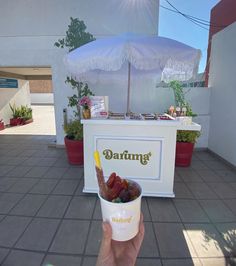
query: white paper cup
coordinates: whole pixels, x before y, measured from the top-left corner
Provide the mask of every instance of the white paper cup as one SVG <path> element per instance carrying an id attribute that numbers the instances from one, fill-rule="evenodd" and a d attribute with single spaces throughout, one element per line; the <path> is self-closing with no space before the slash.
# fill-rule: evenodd
<path id="1" fill-rule="evenodd" d="M 114 203 L 106 200 L 100 196 L 100 193 L 98 193 L 99 199 L 100 197 L 101 208 L 103 220 L 109 222 L 112 228 L 112 239 L 118 241 L 126 241 L 133 238 L 137 234 L 139 230 L 139 226 L 141 207 L 141 203 L 142 191 L 140 186 L 134 181 L 129 181 L 137 184 L 140 189 L 140 193 L 139 197 L 132 201 L 124 203 Z"/>

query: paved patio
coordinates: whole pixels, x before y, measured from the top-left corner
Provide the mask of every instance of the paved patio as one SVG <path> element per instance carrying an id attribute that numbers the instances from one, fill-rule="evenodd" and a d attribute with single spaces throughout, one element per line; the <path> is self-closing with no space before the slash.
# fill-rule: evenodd
<path id="1" fill-rule="evenodd" d="M 4 266 L 30 266 L 49 265 L 62 266 L 95 265 L 101 237 L 101 215 L 98 198 L 94 194 L 82 194 L 83 182 L 83 168 L 72 166 L 67 163 L 64 149 L 49 148 L 47 144 L 54 140 L 54 136 L 23 136 L 0 135 L 0 264 Z M 176 168 L 175 187 L 176 199 L 148 198 L 143 197 L 142 204 L 146 230 L 145 237 L 138 260 L 136 265 L 155 266 L 215 265 L 235 265 L 236 245 L 236 172 L 209 152 L 195 152 L 191 168 Z"/>

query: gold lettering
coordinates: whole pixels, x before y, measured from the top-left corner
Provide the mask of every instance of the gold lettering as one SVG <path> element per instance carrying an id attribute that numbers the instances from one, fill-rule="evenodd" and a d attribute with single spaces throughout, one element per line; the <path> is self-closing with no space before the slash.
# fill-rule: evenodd
<path id="1" fill-rule="evenodd" d="M 133 154 L 128 152 L 128 150 L 125 150 L 121 153 L 113 153 L 113 151 L 109 149 L 105 149 L 104 151 L 103 149 L 103 154 L 105 158 L 105 159 L 110 160 L 112 159 L 117 160 L 134 160 L 138 161 L 143 165 L 147 165 L 149 161 L 152 154 L 151 152 L 144 154 Z"/>

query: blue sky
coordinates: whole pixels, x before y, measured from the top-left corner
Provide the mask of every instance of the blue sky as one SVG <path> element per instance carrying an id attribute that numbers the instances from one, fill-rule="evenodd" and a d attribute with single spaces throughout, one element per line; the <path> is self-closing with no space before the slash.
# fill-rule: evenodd
<path id="1" fill-rule="evenodd" d="M 193 47 L 200 49 L 202 52 L 202 57 L 199 68 L 199 72 L 203 72 L 205 70 L 209 31 L 205 30 L 194 24 L 182 16 L 178 14 L 164 9 L 160 6 L 159 19 L 159 35 L 177 40 Z M 210 21 L 210 14 L 211 8 L 215 6 L 220 0 L 168 0 L 170 3 L 183 13 L 197 17 L 206 20 Z M 160 0 L 160 5 L 173 9 L 165 0 Z"/>

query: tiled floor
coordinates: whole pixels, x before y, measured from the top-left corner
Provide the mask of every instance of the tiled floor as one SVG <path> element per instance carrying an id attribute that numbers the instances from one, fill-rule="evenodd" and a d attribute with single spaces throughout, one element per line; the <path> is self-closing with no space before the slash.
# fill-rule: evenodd
<path id="1" fill-rule="evenodd" d="M 49 148 L 47 144 L 54 137 L 46 136 L 22 136 L 0 135 L 0 265 L 7 266 L 44 266 L 49 265 L 62 266 L 95 265 L 101 238 L 101 214 L 98 198 L 93 194 L 86 194 L 82 193 L 83 183 L 83 168 L 71 166 L 67 163 L 64 149 Z M 207 265 L 211 266 L 236 265 L 236 211 L 236 172 L 208 152 L 195 152 L 191 168 L 176 168 L 174 189 L 177 196 L 173 199 L 151 198 L 143 198 L 142 205 L 145 222 L 145 237 L 138 260 L 136 265 L 155 266 L 166 266 Z"/>

